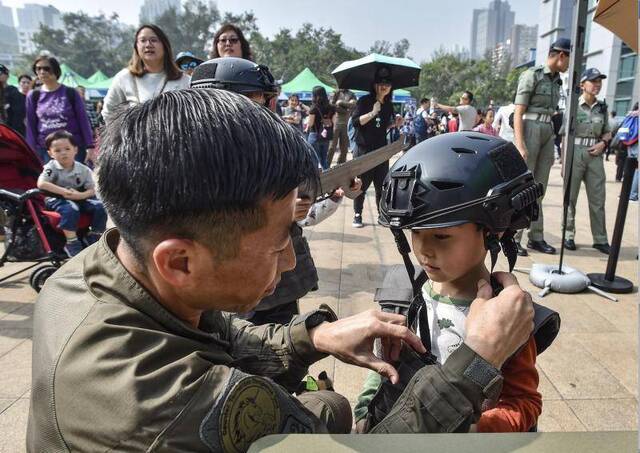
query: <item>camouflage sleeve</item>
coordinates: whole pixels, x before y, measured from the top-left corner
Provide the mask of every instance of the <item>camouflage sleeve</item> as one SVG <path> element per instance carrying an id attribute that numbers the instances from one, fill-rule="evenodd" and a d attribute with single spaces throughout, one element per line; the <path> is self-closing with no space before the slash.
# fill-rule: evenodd
<path id="1" fill-rule="evenodd" d="M 269 377 L 289 390 L 293 391 L 307 372 L 310 365 L 323 358 L 326 354 L 318 352 L 312 344 L 306 324 L 307 319 L 313 316 L 325 317 L 327 321 L 333 321 L 337 319 L 336 315 L 326 306 L 321 309 L 296 317 L 287 325 L 270 324 L 258 326 L 229 314 L 225 315 L 228 321 L 228 340 L 231 346 L 231 354 L 234 358 L 238 367 L 248 373 Z"/>
<path id="2" fill-rule="evenodd" d="M 519 80 L 514 103 L 517 105 L 529 105 L 530 97 L 533 92 L 534 88 L 534 75 L 532 71 L 528 70 L 521 74 Z"/>
<path id="3" fill-rule="evenodd" d="M 492 370 L 499 375 L 498 371 L 486 362 L 464 343 L 452 353 L 444 365 L 431 365 L 423 367 L 413 377 L 386 417 L 372 429 L 370 433 L 427 433 L 450 432 L 468 432 L 470 425 L 476 422 L 480 416 L 482 404 L 486 398 L 485 393 L 487 386 L 480 382 L 486 377 L 486 370 Z"/>

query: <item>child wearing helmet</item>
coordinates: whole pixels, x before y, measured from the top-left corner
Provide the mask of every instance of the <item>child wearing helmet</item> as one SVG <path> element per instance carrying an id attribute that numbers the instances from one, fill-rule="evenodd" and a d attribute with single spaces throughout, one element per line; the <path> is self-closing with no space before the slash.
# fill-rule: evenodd
<path id="1" fill-rule="evenodd" d="M 535 181 L 514 145 L 499 138 L 471 132 L 436 136 L 415 146 L 395 163 L 384 181 L 379 223 L 392 230 L 409 274 L 414 297 L 407 311 L 408 325 L 415 329 L 429 353 L 418 359 L 392 351 L 382 351 L 384 357 L 414 362 L 397 365 L 399 369 L 416 369 L 437 362 L 442 364 L 464 341 L 466 315 L 480 288 L 494 282 L 491 275 L 500 249 L 507 255 L 511 271 L 518 255 L 513 237 L 515 232 L 536 218 L 541 188 Z M 486 409 L 471 430 L 481 432 L 513 432 L 534 430 L 542 407 L 542 398 L 537 390 L 539 379 L 535 365 L 538 349 L 534 336 L 502 367 L 504 382 L 499 397 L 485 401 Z M 368 431 L 379 421 L 379 417 L 392 403 L 398 391 L 376 373 L 370 372 L 354 412 L 359 431 Z M 409 255 L 410 250 L 403 229 L 410 229 L 413 254 L 423 271 L 414 279 L 414 266 Z M 488 251 L 491 257 L 490 269 L 484 264 Z"/>

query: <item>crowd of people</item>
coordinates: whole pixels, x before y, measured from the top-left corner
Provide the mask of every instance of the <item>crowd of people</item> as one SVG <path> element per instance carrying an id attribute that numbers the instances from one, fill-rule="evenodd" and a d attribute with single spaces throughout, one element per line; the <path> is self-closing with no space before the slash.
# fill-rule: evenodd
<path id="1" fill-rule="evenodd" d="M 34 328 L 34 375 L 28 437 L 29 450 L 148 448 L 244 451 L 256 438 L 275 432 L 351 432 L 353 418 L 348 401 L 325 383 L 324 390 L 310 388 L 303 380 L 309 365 L 330 354 L 346 362 L 371 369 L 355 410 L 358 433 L 535 431 L 542 404 L 535 364 L 537 354 L 547 346 L 538 336 L 531 298 L 510 274 L 492 272 L 500 249 L 513 265 L 517 256 L 529 253 L 520 244 L 522 232 L 529 227 L 528 249 L 555 254 L 544 238 L 542 200 L 555 154 L 554 118 L 560 94 L 559 73 L 567 70 L 571 44 L 561 38 L 550 47 L 546 64 L 523 72 L 512 104 L 477 109 L 472 91 L 462 91 L 458 105 L 444 105 L 426 96 L 402 114 L 393 110 L 393 72 L 385 65 L 375 68 L 369 92 L 359 98 L 344 88 L 329 95 L 323 86 L 313 88 L 310 106 L 291 93 L 285 103 L 278 101 L 279 87 L 264 62 L 255 62 L 249 41 L 237 26 L 225 23 L 213 36 L 210 58 L 206 63 L 187 51 L 175 57 L 167 35 L 156 25 L 142 25 L 134 34 L 130 64 L 117 74 L 102 104 L 89 105 L 84 92 L 59 84 L 60 64 L 53 56 L 39 56 L 31 67 L 41 86 L 33 90 L 3 90 L 2 119 L 11 125 L 23 102 L 23 134 L 44 165 L 37 187 L 50 194 L 46 206 L 59 213 L 70 257 L 87 250 L 61 268 L 40 295 Z M 381 225 L 392 230 L 414 289 L 409 310 L 369 311 L 340 320 L 328 306 L 300 316 L 299 299 L 321 284 L 303 229 L 334 214 L 346 196 L 353 197 L 354 227 L 362 228 L 366 192 L 372 183 Z M 606 254 L 609 248 L 604 221 L 604 155 L 614 135 L 606 105 L 597 99 L 604 76 L 591 67 L 582 75 L 566 247 L 575 251 L 575 207 L 582 180 L 588 196 L 594 248 Z M 349 150 L 356 159 L 402 137 L 412 148 L 390 168 L 388 161 L 368 170 L 320 202 L 312 195 L 320 172 L 347 161 Z M 80 212 L 92 214 L 91 235 L 81 244 L 74 232 Z M 62 321 L 55 316 L 64 290 L 73 313 Z M 487 216 L 475 193 L 491 194 L 496 213 Z M 89 166 L 97 162 L 100 199 Z M 475 191 L 449 196 L 465 184 Z M 414 274 L 410 250 L 423 270 Z M 471 166 L 456 165 L 461 156 L 474 162 Z M 107 211 L 116 227 L 106 232 Z M 0 67 L 0 83 L 6 83 L 7 69 Z M 517 207 L 510 201 L 519 194 L 524 201 Z M 251 427 L 237 421 L 248 413 Z M 411 230 L 411 249 L 402 230 Z M 376 338 L 383 349 L 373 353 Z M 637 157 L 637 142 L 628 153 Z M 103 421 L 97 433 L 94 419 Z"/>

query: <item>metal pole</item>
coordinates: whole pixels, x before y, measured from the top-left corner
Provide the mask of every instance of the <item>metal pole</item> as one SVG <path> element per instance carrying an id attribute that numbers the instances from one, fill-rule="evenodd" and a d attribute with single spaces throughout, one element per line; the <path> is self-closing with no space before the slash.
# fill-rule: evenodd
<path id="1" fill-rule="evenodd" d="M 587 274 L 594 287 L 613 293 L 629 293 L 633 291 L 633 283 L 625 278 L 615 276 L 616 270 L 627 211 L 629 198 L 633 177 L 638 164 L 637 158 L 627 157 L 625 164 L 624 175 L 621 190 L 609 257 L 605 274 L 599 273 Z"/>
<path id="2" fill-rule="evenodd" d="M 580 94 L 580 71 L 583 59 L 587 12 L 588 8 L 588 0 L 576 0 L 573 20 L 572 39 L 572 51 L 570 56 L 569 75 L 569 96 L 565 112 L 565 129 L 563 163 L 564 175 L 564 189 L 562 235 L 561 241 L 558 273 L 562 275 L 562 268 L 564 256 L 564 246 L 566 235 L 566 227 L 570 197 L 574 152 L 574 142 L 578 101 Z"/>

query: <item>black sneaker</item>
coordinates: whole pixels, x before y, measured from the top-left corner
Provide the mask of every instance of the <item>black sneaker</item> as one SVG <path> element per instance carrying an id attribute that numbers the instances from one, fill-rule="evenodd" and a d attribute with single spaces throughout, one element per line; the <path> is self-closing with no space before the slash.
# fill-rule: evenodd
<path id="1" fill-rule="evenodd" d="M 364 226 L 362 220 L 362 215 L 360 214 L 355 214 L 354 217 L 354 221 L 353 219 L 352 226 L 355 228 L 361 228 Z"/>
<path id="2" fill-rule="evenodd" d="M 597 250 L 606 255 L 609 255 L 610 253 L 610 245 L 607 243 L 603 243 L 605 244 L 593 244 L 593 248 Z"/>
<path id="3" fill-rule="evenodd" d="M 565 249 L 574 251 L 577 250 L 577 247 L 573 239 L 566 239 L 564 243 Z"/>

